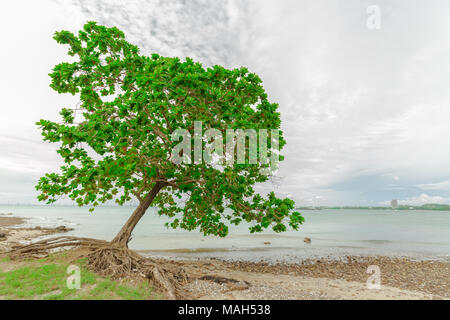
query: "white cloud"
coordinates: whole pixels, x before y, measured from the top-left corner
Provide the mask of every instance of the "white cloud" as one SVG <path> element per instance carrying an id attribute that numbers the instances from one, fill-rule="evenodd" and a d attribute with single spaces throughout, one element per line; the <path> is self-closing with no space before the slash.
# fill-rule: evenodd
<path id="1" fill-rule="evenodd" d="M 417 185 L 418 188 L 425 190 L 450 190 L 450 180 L 446 180 L 448 181 L 437 182 L 439 183 L 421 184 Z"/>
<path id="2" fill-rule="evenodd" d="M 233 0 L 210 1 L 200 0 L 181 1 L 177 0 L 131 0 L 125 2 L 121 0 L 99 0 L 95 1 L 83 0 L 76 0 L 68 1 L 58 0 L 58 2 L 65 11 L 67 15 L 71 15 L 70 27 L 79 27 L 88 20 L 93 20 L 105 25 L 118 27 L 126 33 L 128 40 L 134 43 L 143 49 L 143 53 L 150 54 L 156 52 L 168 56 L 192 57 L 207 65 L 218 64 L 233 65 L 239 61 L 235 58 L 240 55 L 241 30 L 247 18 L 245 10 L 247 6 L 245 2 Z"/>
<path id="3" fill-rule="evenodd" d="M 402 185 L 396 188 L 419 185 L 425 190 L 441 190 L 430 182 L 450 179 L 450 157 L 448 121 L 450 117 L 450 92 L 447 87 L 450 82 L 450 21 L 447 16 L 450 6 L 447 0 L 424 1 L 376 0 L 382 11 L 381 30 L 367 30 L 366 25 L 366 8 L 374 1 L 362 0 L 293 1 L 241 0 L 206 1 L 202 0 L 129 0 L 29 1 L 27 5 L 9 1 L 0 16 L 1 29 L 7 31 L 3 40 L 11 49 L 0 51 L 0 61 L 7 62 L 2 68 L 1 86 L 8 89 L 2 95 L 3 115 L 0 119 L 0 134 L 3 152 L 0 156 L 0 169 L 28 172 L 38 175 L 56 166 L 53 147 L 43 143 L 33 123 L 41 118 L 55 119 L 60 108 L 75 103 L 73 98 L 55 94 L 48 86 L 48 74 L 53 65 L 65 59 L 65 48 L 56 44 L 51 38 L 52 32 L 62 29 L 78 30 L 87 19 L 123 29 L 130 41 L 139 45 L 144 53 L 158 52 L 164 55 L 191 56 L 207 65 L 220 64 L 230 67 L 245 65 L 260 75 L 272 101 L 279 103 L 287 145 L 283 153 L 287 156 L 279 174 L 285 178 L 277 191 L 282 194 L 291 194 L 302 203 L 333 204 L 346 204 L 373 199 L 373 194 L 360 195 L 359 184 L 346 192 L 334 190 L 331 185 L 363 176 L 384 176 L 401 177 Z M 21 194 L 18 198 L 31 202 Z M 7 188 L 0 191 L 9 194 Z"/>

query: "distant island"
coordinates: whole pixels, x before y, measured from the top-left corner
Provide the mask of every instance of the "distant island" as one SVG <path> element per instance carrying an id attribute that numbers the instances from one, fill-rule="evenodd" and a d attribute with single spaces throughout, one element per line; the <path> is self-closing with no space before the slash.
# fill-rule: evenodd
<path id="1" fill-rule="evenodd" d="M 385 206 L 343 206 L 339 207 L 339 206 L 335 207 L 331 206 L 309 206 L 299 207 L 295 209 L 302 210 L 320 210 L 329 209 L 333 210 L 342 209 L 357 210 L 355 209 L 363 210 L 361 209 L 368 210 L 420 210 L 443 211 L 450 211 L 450 205 L 442 204 L 425 204 L 421 206 L 403 205 L 399 205 L 398 208 L 394 208 Z"/>

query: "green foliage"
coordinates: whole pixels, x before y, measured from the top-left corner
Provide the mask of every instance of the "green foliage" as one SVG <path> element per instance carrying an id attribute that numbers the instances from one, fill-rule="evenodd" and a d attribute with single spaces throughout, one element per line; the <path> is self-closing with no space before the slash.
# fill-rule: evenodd
<path id="1" fill-rule="evenodd" d="M 260 78 L 243 67 L 231 70 L 218 66 L 207 68 L 189 58 L 183 61 L 175 57 L 163 57 L 155 53 L 150 57 L 140 54 L 137 47 L 127 42 L 123 33 L 116 28 L 108 28 L 89 21 L 77 35 L 67 31 L 55 32 L 56 42 L 69 46 L 69 55 L 74 57 L 76 62 L 57 64 L 50 75 L 52 88 L 59 93 L 68 93 L 79 96 L 80 102 L 76 109 L 62 108 L 61 113 L 62 123 L 41 119 L 37 124 L 41 129 L 45 141 L 61 144 L 58 152 L 65 162 L 59 173 L 50 173 L 41 178 L 36 188 L 41 192 L 38 199 L 51 204 L 61 196 L 67 196 L 81 205 L 97 205 L 113 199 L 121 205 L 135 197 L 142 202 L 158 182 L 164 186 L 151 205 L 159 207 L 159 214 L 171 217 L 170 227 L 191 230 L 198 229 L 205 234 L 227 236 L 229 224 L 237 225 L 242 221 L 253 223 L 250 232 L 259 232 L 270 227 L 277 232 L 286 231 L 286 224 L 297 230 L 304 218 L 297 212 L 293 212 L 295 205 L 291 199 L 279 199 L 272 193 L 265 199 L 253 190 L 255 183 L 266 182 L 269 178 L 259 172 L 269 164 L 259 163 L 255 165 L 245 164 L 224 165 L 220 168 L 207 164 L 175 164 L 169 160 L 171 150 L 178 144 L 169 138 L 174 129 L 186 129 L 192 132 L 195 121 L 202 121 L 204 130 L 214 128 L 223 132 L 227 129 L 280 129 L 280 115 L 277 111 L 278 105 L 269 102 Z M 286 144 L 281 134 L 280 149 Z"/>

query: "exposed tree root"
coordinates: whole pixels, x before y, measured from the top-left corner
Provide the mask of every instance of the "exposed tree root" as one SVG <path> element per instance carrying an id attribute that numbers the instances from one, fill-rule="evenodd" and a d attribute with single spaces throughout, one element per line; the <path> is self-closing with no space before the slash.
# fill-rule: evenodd
<path id="1" fill-rule="evenodd" d="M 157 289 L 165 291 L 169 299 L 177 299 L 185 296 L 180 287 L 188 281 L 188 276 L 182 268 L 165 263 L 157 262 L 141 256 L 135 252 L 126 248 L 113 247 L 109 245 L 97 249 L 88 255 L 88 264 L 91 269 L 102 275 L 110 276 L 114 278 L 121 278 L 130 276 L 140 276 L 149 280 L 151 285 Z"/>
<path id="2" fill-rule="evenodd" d="M 92 249 L 102 246 L 108 245 L 108 242 L 104 241 L 86 238 L 71 237 L 64 236 L 48 239 L 35 242 L 25 245 L 16 245 L 12 247 L 8 254 L 10 258 L 14 260 L 32 258 L 41 258 L 47 256 L 51 252 L 60 250 L 66 248 L 66 249 L 70 248 L 81 247 Z"/>
<path id="3" fill-rule="evenodd" d="M 142 277 L 148 279 L 151 285 L 156 289 L 165 293 L 169 299 L 177 299 L 184 298 L 185 294 L 181 288 L 188 280 L 187 275 L 183 269 L 170 263 L 158 262 L 141 256 L 135 252 L 126 248 L 115 246 L 108 242 L 94 239 L 71 237 L 59 237 L 48 239 L 25 245 L 15 246 L 7 253 L 11 259 L 41 258 L 46 256 L 53 251 L 70 248 L 82 248 L 90 251 L 87 255 L 88 260 L 87 263 L 89 269 L 104 276 L 108 276 L 117 279 L 132 277 Z"/>

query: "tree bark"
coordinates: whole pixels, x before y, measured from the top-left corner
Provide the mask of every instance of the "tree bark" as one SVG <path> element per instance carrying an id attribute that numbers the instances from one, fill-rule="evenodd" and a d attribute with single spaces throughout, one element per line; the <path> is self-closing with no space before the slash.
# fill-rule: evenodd
<path id="1" fill-rule="evenodd" d="M 141 200 L 138 206 L 122 228 L 112 241 L 111 243 L 118 246 L 123 247 L 128 247 L 128 243 L 130 240 L 132 232 L 137 224 L 144 215 L 146 211 L 153 201 L 156 196 L 162 188 L 164 188 L 167 184 L 158 181 L 150 192 L 145 198 Z"/>

